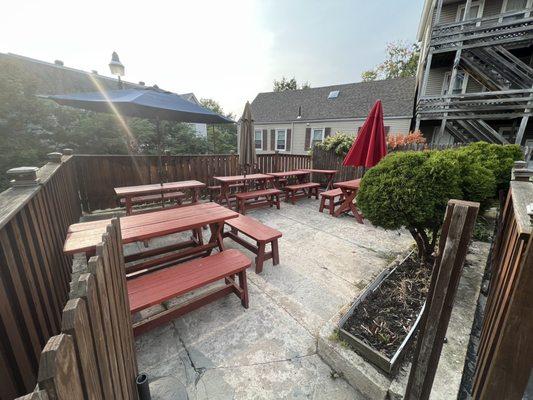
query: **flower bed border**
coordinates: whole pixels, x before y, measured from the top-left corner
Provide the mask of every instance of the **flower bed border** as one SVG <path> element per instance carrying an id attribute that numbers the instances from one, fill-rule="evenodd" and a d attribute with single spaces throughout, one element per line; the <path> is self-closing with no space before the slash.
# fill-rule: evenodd
<path id="1" fill-rule="evenodd" d="M 354 312 L 357 306 L 366 299 L 366 297 L 378 289 L 385 280 L 414 253 L 413 249 L 399 262 L 393 261 L 392 265 L 377 276 L 373 283 L 368 286 L 356 299 L 345 315 L 339 320 L 338 327 L 340 338 L 349 344 L 354 350 L 368 361 L 379 368 L 389 376 L 394 377 L 405 356 L 420 322 L 425 306 L 423 305 L 415 322 L 406 336 L 394 354 L 390 359 L 344 329 L 343 326 L 347 320 Z"/>

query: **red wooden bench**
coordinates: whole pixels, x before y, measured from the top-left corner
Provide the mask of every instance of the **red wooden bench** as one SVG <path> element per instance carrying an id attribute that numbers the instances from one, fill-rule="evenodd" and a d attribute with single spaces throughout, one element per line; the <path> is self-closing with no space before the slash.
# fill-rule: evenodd
<path id="1" fill-rule="evenodd" d="M 226 221 L 226 225 L 232 229 L 223 233 L 223 237 L 228 237 L 241 245 L 256 254 L 255 264 L 255 269 L 256 273 L 262 273 L 264 260 L 273 259 L 273 265 L 279 264 L 279 256 L 278 239 L 283 236 L 281 232 L 262 223 L 248 216 L 240 215 L 239 217 Z M 237 235 L 240 232 L 256 241 L 256 245 L 252 244 Z M 271 247 L 271 251 L 266 253 L 266 245 L 270 243 Z"/>
<path id="2" fill-rule="evenodd" d="M 344 196 L 342 191 L 339 187 L 338 189 L 334 189 L 326 191 L 320 193 L 321 199 L 319 211 L 323 212 L 324 208 L 327 206 L 329 210 L 329 214 L 333 215 L 335 210 L 335 206 L 339 205 L 344 201 Z M 335 200 L 338 196 L 340 200 Z M 327 205 L 325 204 L 327 200 Z"/>
<path id="3" fill-rule="evenodd" d="M 308 182 L 307 183 L 303 183 L 285 186 L 283 189 L 286 193 L 285 199 L 288 201 L 290 200 L 293 205 L 296 199 L 305 197 L 309 198 L 314 195 L 317 200 L 318 198 L 318 191 L 320 187 L 320 183 Z M 301 194 L 296 194 L 301 191 Z"/>
<path id="4" fill-rule="evenodd" d="M 154 203 L 162 202 L 162 198 L 161 194 L 153 194 L 151 195 L 137 196 L 131 198 L 131 204 L 134 205 Z M 178 191 L 174 192 L 169 192 L 163 193 L 163 201 L 171 201 L 175 200 L 179 204 L 181 204 L 181 200 L 185 197 L 185 193 Z M 126 205 L 126 199 L 121 197 L 120 201 L 121 205 Z"/>
<path id="5" fill-rule="evenodd" d="M 225 285 L 208 291 L 192 299 L 143 320 L 133 325 L 134 335 L 138 335 L 159 325 L 164 324 L 174 319 L 231 293 L 235 293 L 241 300 L 243 307 L 248 308 L 249 303 L 246 273 L 246 269 L 251 265 L 251 260 L 238 250 L 231 249 L 203 258 L 198 258 L 191 261 L 135 278 L 127 282 L 127 287 L 131 314 L 135 313 L 168 300 L 188 293 L 217 281 L 224 279 Z M 239 278 L 238 285 L 235 279 L 236 274 Z"/>
<path id="6" fill-rule="evenodd" d="M 212 186 L 208 186 L 209 194 L 209 201 L 213 201 L 220 195 L 221 185 L 214 185 Z M 234 183 L 236 184 L 231 184 L 227 186 L 231 189 L 239 188 L 243 188 L 244 187 L 244 183 Z"/>
<path id="7" fill-rule="evenodd" d="M 277 209 L 280 209 L 280 202 L 279 195 L 283 192 L 278 189 L 263 189 L 247 192 L 236 193 L 237 207 L 237 211 L 244 215 L 247 208 L 250 209 L 261 207 L 267 205 L 271 206 L 276 205 Z M 256 200 L 262 197 L 265 197 L 265 201 L 248 202 L 248 200 Z"/>

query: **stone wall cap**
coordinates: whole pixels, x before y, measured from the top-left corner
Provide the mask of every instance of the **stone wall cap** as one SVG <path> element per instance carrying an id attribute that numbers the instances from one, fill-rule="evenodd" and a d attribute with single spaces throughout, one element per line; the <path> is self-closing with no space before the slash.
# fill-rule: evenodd
<path id="1" fill-rule="evenodd" d="M 18 175 L 28 173 L 36 172 L 40 169 L 37 167 L 29 167 L 21 166 L 23 167 L 18 167 L 9 169 L 7 172 L 8 175 Z"/>

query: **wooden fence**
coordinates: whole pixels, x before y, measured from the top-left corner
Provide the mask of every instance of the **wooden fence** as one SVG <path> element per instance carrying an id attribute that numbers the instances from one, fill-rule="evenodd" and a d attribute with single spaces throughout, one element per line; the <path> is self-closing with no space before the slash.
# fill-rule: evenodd
<path id="1" fill-rule="evenodd" d="M 496 239 L 492 256 L 491 279 L 478 351 L 473 390 L 473 399 L 522 399 L 533 365 L 533 341 L 531 335 L 533 331 L 533 252 L 532 221 L 526 210 L 527 205 L 533 203 L 533 183 L 528 180 L 523 181 L 512 181 L 506 202 L 501 214 L 499 234 Z"/>
<path id="2" fill-rule="evenodd" d="M 71 284 L 70 299 L 63 309 L 62 318 L 61 333 L 49 339 L 40 356 L 37 387 L 32 393 L 20 398 L 26 400 L 36 398 L 44 393 L 51 399 L 61 400 L 82 399 L 138 399 L 135 381 L 137 370 L 134 342 L 127 292 L 119 219 L 113 219 L 96 250 L 96 255 L 87 262 L 80 260 L 74 265 Z"/>
<path id="3" fill-rule="evenodd" d="M 112 188 L 123 186 L 159 183 L 158 156 L 102 155 L 75 155 L 81 199 L 84 212 L 117 207 L 116 196 Z M 197 180 L 210 185 L 215 183 L 212 178 L 216 176 L 236 175 L 240 173 L 237 155 L 206 155 L 174 156 L 164 155 L 162 159 L 162 177 L 164 181 Z M 279 154 L 272 154 L 258 155 L 258 165 L 261 172 L 272 172 L 302 168 L 309 168 L 311 164 L 311 157 L 304 155 Z"/>
<path id="4" fill-rule="evenodd" d="M 344 156 L 337 155 L 334 151 L 328 151 L 315 147 L 312 154 L 312 164 L 314 169 L 334 169 L 338 171 L 335 177 L 335 181 L 342 181 L 362 178 L 365 169 L 358 167 L 358 168 L 342 166 Z M 388 149 L 388 152 L 409 151 L 440 150 L 459 147 L 464 144 L 435 145 L 431 144 L 417 144 L 415 143 Z"/>
<path id="5" fill-rule="evenodd" d="M 62 254 L 62 245 L 69 225 L 78 221 L 81 211 L 77 191 L 76 176 L 73 157 L 64 157 L 61 163 L 48 163 L 37 172 L 40 183 L 34 182 L 32 186 L 13 187 L 0 194 L 0 399 L 11 399 L 34 388 L 36 380 L 40 353 L 48 339 L 59 332 L 61 327 L 61 312 L 68 298 L 71 258 Z"/>

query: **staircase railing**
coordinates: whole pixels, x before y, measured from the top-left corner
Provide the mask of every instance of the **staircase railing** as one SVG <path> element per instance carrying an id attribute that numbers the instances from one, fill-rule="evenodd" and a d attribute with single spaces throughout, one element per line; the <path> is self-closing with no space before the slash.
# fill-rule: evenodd
<path id="1" fill-rule="evenodd" d="M 522 40 L 529 40 L 533 39 L 533 17 L 529 16 L 533 9 L 529 8 L 523 10 L 504 13 L 488 17 L 472 19 L 465 21 L 443 24 L 438 24 L 434 27 L 430 44 L 434 49 L 434 53 L 452 50 L 459 46 L 459 42 L 462 42 L 462 48 L 468 48 L 514 42 Z"/>
<path id="2" fill-rule="evenodd" d="M 511 89 L 513 90 L 496 91 L 450 95 L 430 96 L 425 96 L 420 98 L 417 105 L 417 113 L 421 120 L 429 120 L 443 118 L 445 113 L 447 113 L 447 119 L 455 119 L 459 120 L 478 119 L 488 120 L 520 118 L 526 115 L 531 115 L 532 111 L 526 111 L 531 96 L 533 96 L 533 89 Z"/>

